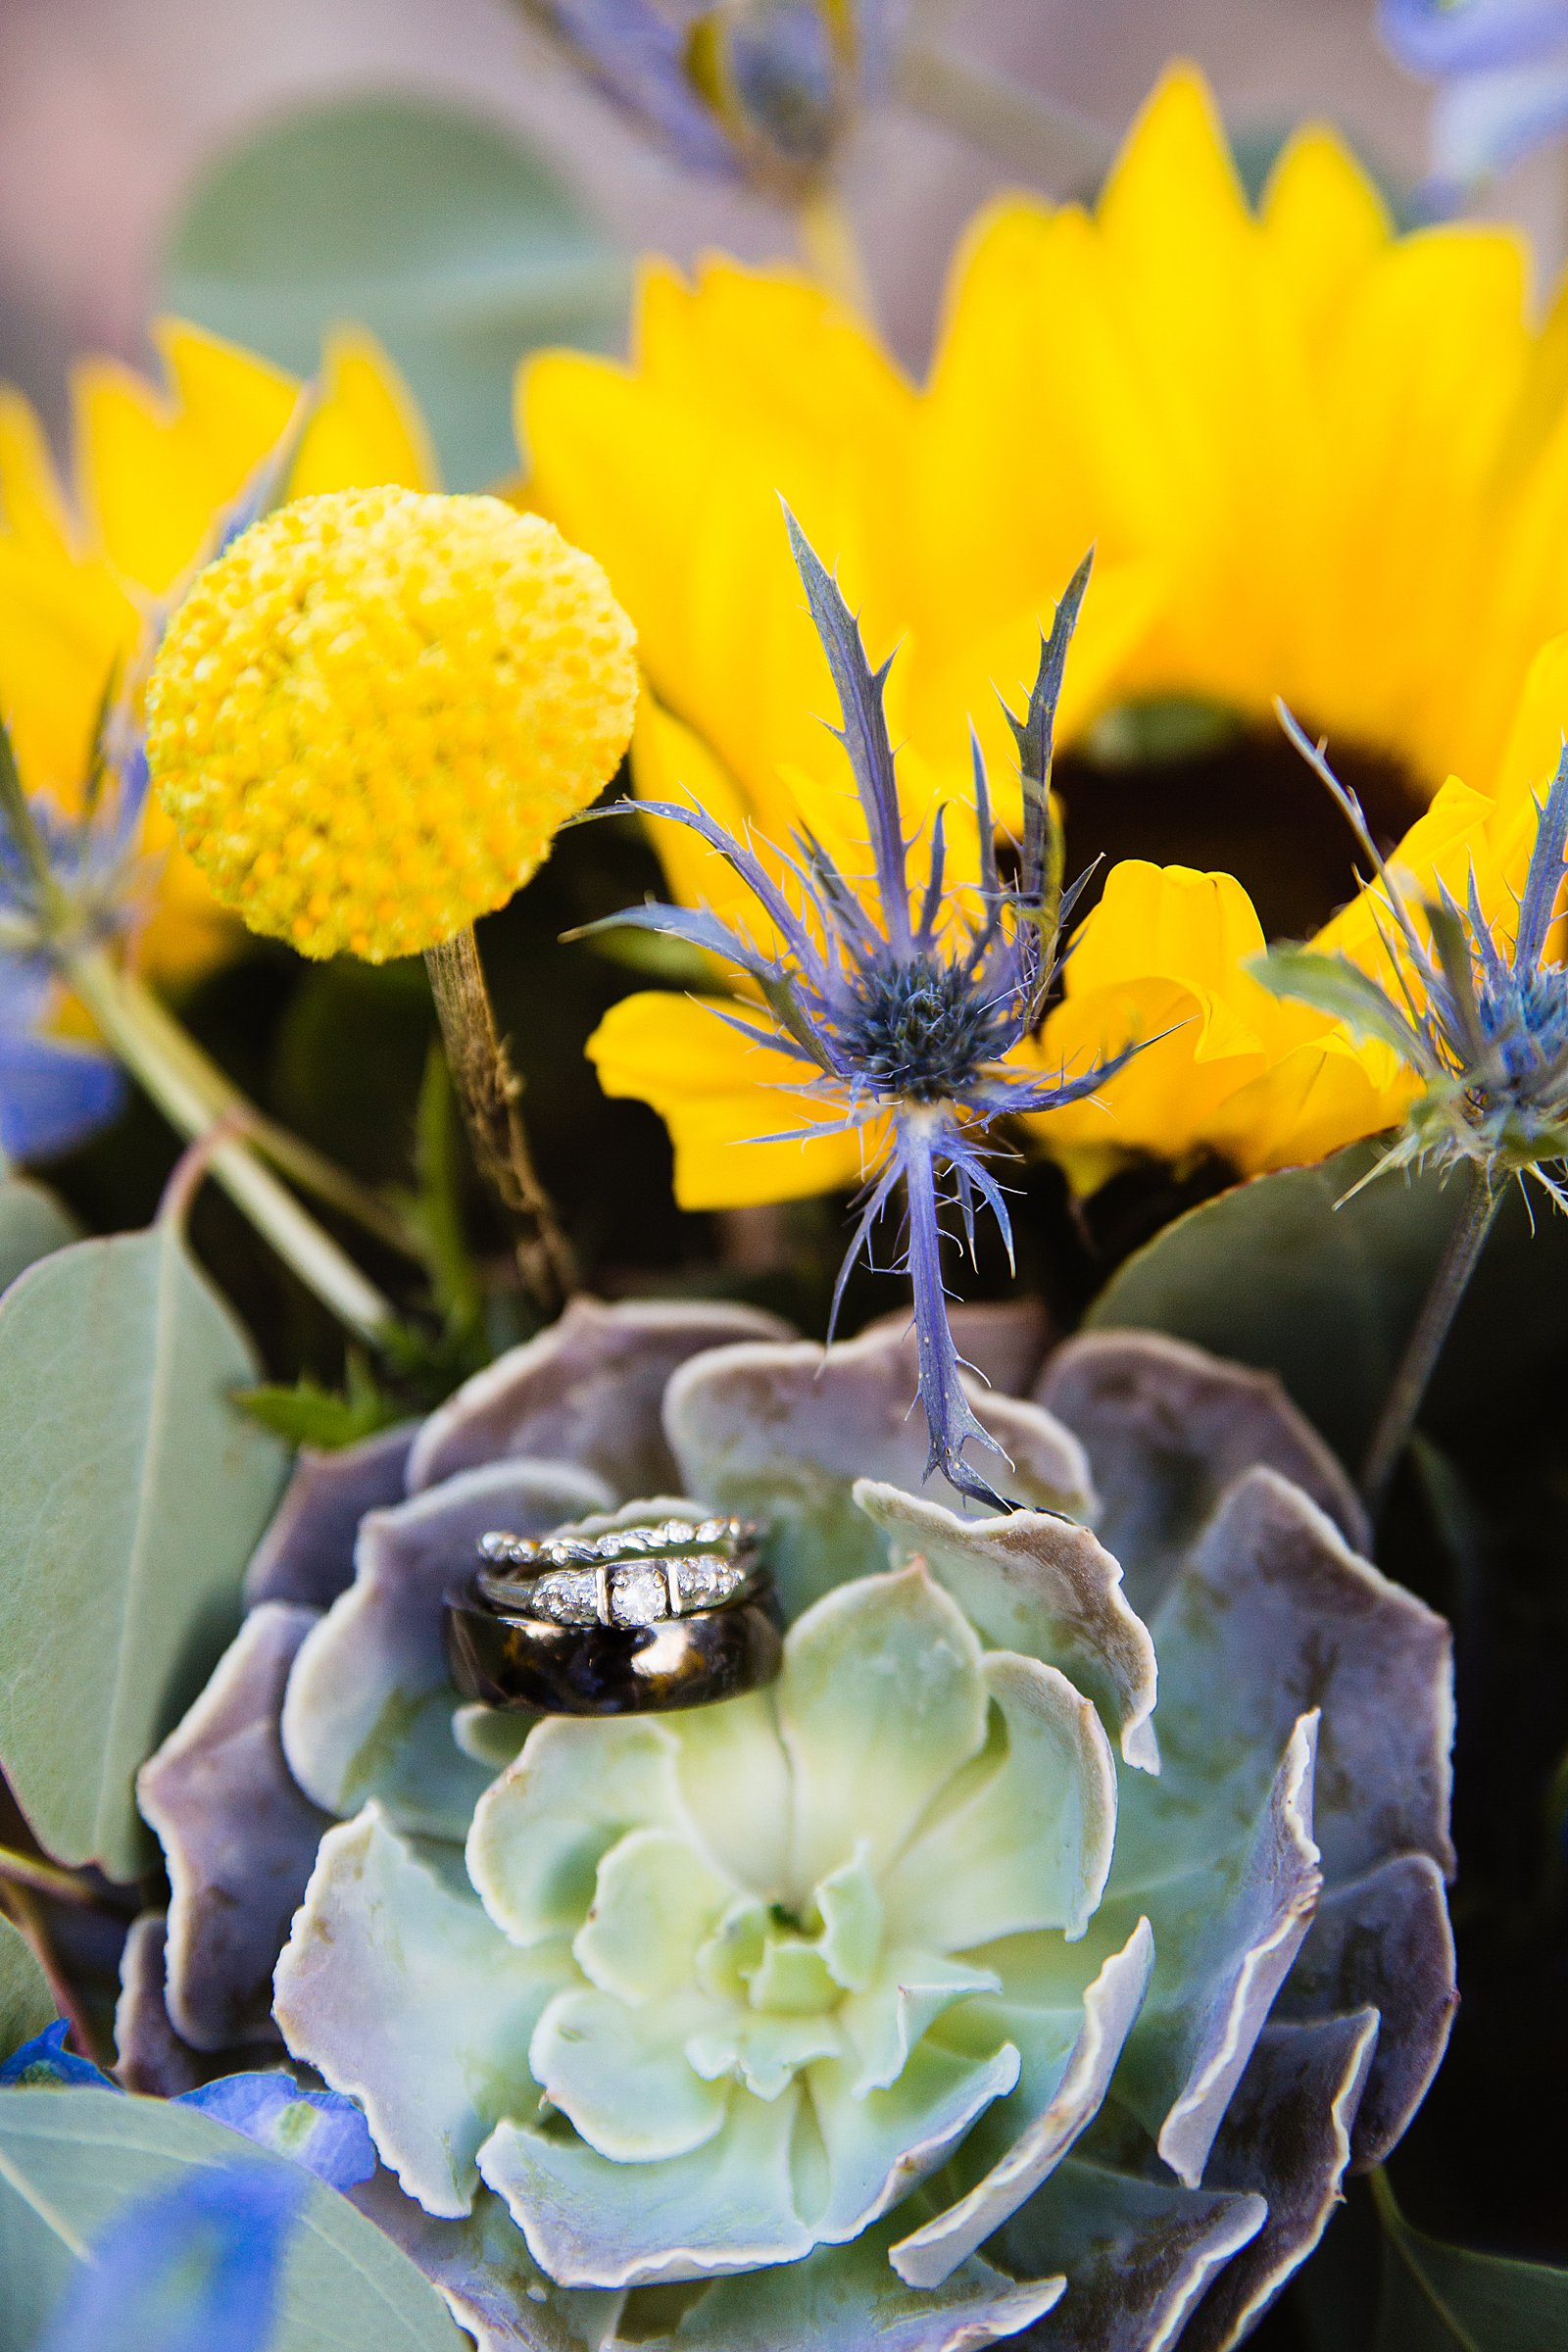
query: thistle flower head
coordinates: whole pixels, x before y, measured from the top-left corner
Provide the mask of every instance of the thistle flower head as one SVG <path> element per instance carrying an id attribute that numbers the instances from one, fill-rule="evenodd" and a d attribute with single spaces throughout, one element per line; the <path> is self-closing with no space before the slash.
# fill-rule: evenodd
<path id="1" fill-rule="evenodd" d="M 660 136 L 691 169 L 740 178 L 787 196 L 812 184 L 828 168 L 863 98 L 885 78 L 894 0 L 520 0 L 527 13 L 620 110 Z"/>
<path id="2" fill-rule="evenodd" d="M 1550 954 L 1568 857 L 1568 743 L 1544 800 L 1536 804 L 1537 825 L 1511 937 L 1486 910 L 1473 858 L 1463 902 L 1440 881 L 1433 898 L 1413 907 L 1396 870 L 1379 854 L 1356 797 L 1337 779 L 1324 755 L 1282 709 L 1286 730 L 1334 794 L 1373 864 L 1372 912 L 1396 981 L 1389 990 L 1346 956 L 1276 948 L 1258 962 L 1258 975 L 1275 993 L 1303 1001 L 1391 1047 L 1424 1086 L 1385 1165 L 1413 1161 L 1477 1165 L 1494 1193 L 1513 1178 L 1532 1179 L 1567 1210 L 1560 1166 L 1568 1153 L 1568 964 Z"/>
<path id="3" fill-rule="evenodd" d="M 382 487 L 302 499 L 255 523 L 200 575 L 167 631 L 148 689 L 148 757 L 162 802 L 218 898 L 250 925 L 318 958 L 347 951 L 375 962 L 434 946 L 505 902 L 541 863 L 564 818 L 587 807 L 615 769 L 629 738 L 636 689 L 633 632 L 595 561 L 567 545 L 550 524 L 487 497 L 440 497 Z"/>
<path id="4" fill-rule="evenodd" d="M 979 1209 L 989 1210 L 1011 1255 L 1012 1238 L 1004 1194 L 988 1164 L 996 1121 L 1083 1100 L 1124 1064 L 1134 1048 L 1073 1078 L 1046 1074 L 1034 1042 L 1059 963 L 1058 939 L 1078 890 L 1062 891 L 1060 834 L 1050 797 L 1053 727 L 1067 652 L 1091 569 L 1086 557 L 1057 607 L 1025 715 L 1009 718 L 1017 745 L 1024 813 L 1016 881 L 1004 882 L 998 865 L 985 762 L 973 744 L 974 823 L 979 846 L 978 889 L 949 889 L 944 810 L 936 814 L 917 889 L 912 883 L 883 696 L 891 661 L 872 670 L 854 615 L 791 514 L 787 516 L 793 550 L 842 709 L 840 736 L 851 760 L 873 865 L 869 875 L 846 875 L 822 843 L 803 827 L 775 860 L 799 887 L 793 900 L 753 848 L 697 807 L 640 802 L 641 812 L 691 828 L 729 864 L 769 919 L 778 949 L 765 954 L 710 911 L 657 904 L 626 910 L 592 929 L 639 926 L 681 939 L 739 967 L 754 991 L 719 1016 L 797 1064 L 800 1090 L 863 1136 L 872 1163 L 834 1301 L 834 1321 L 849 1272 L 902 1185 L 907 1211 L 904 1267 L 911 1281 L 931 1470 L 990 1508 L 1009 1505 L 965 1456 L 966 1446 L 1002 1453 L 971 1409 L 948 1319 L 941 1259 L 943 1208 L 956 1205 L 972 1255 Z"/>

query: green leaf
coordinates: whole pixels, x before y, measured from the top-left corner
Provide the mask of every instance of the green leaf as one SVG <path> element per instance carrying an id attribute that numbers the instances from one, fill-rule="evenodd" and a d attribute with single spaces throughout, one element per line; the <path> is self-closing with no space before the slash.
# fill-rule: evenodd
<path id="1" fill-rule="evenodd" d="M 1376 2352 L 1539 2352 L 1568 2341 L 1568 2271 L 1485 2254 L 1442 2243 L 1413 2229 L 1399 2212 L 1385 2175 L 1374 2176 L 1374 2193 L 1384 2231 L 1383 2277 Z"/>
<path id="2" fill-rule="evenodd" d="M 61 1204 L 46 1190 L 21 1177 L 0 1172 L 0 1293 L 33 1263 L 76 1239 L 77 1227 Z"/>
<path id="3" fill-rule="evenodd" d="M 1091 1328 L 1142 1327 L 1164 1331 L 1231 1358 L 1278 1372 L 1292 1396 L 1353 1469 L 1357 1467 L 1461 1202 L 1458 1185 L 1444 1186 L 1436 1175 L 1391 1172 L 1353 1190 L 1377 1163 L 1382 1146 L 1355 1145 L 1320 1165 L 1252 1179 L 1178 1218 L 1116 1271 L 1086 1318 Z M 1559 1391 L 1567 1346 L 1560 1301 L 1568 1275 L 1568 1217 L 1531 1209 L 1515 1187 L 1505 1200 L 1435 1378 L 1422 1425 L 1464 1459 L 1489 1437 L 1504 1404 Z"/>
<path id="4" fill-rule="evenodd" d="M 388 1427 L 402 1417 L 402 1408 L 381 1391 L 363 1355 L 351 1348 L 347 1360 L 346 1392 L 335 1392 L 303 1375 L 293 1386 L 265 1384 L 234 1391 L 234 1404 L 260 1426 L 294 1447 L 307 1445 L 321 1450 L 337 1450 Z"/>
<path id="5" fill-rule="evenodd" d="M 255 1381 L 258 1369 L 244 1335 L 169 1226 L 75 1244 L 33 1265 L 0 1300 L 0 1762 L 41 1844 L 72 1865 L 95 1861 L 120 1881 L 137 1877 L 151 1852 L 132 1798 L 134 1771 L 199 1690 L 236 1622 L 241 1572 L 276 1497 L 286 1461 L 279 1444 L 234 1410 L 230 1392 Z"/>
<path id="6" fill-rule="evenodd" d="M 227 2127 L 192 2108 L 101 2089 L 0 2090 L 0 2352 L 29 2352 L 82 2254 L 127 2201 L 171 2184 L 183 2173 L 237 2162 L 286 2166 L 291 2160 L 243 2141 Z M 464 2352 L 466 2344 L 434 2289 L 402 2252 L 338 2192 L 314 2181 L 285 2260 L 280 2315 L 270 2352 Z"/>
<path id="7" fill-rule="evenodd" d="M 0 2064 L 52 2022 L 58 2011 L 42 1971 L 22 1933 L 7 1919 L 0 1915 Z"/>
<path id="8" fill-rule="evenodd" d="M 512 427 L 512 379 L 520 355 L 544 343 L 617 349 L 623 338 L 630 275 L 624 260 L 563 182 L 509 128 L 453 105 L 399 97 L 358 95 L 310 107 L 250 132 L 212 163 L 186 197 L 164 261 L 164 298 L 177 311 L 305 374 L 316 368 L 322 330 L 345 320 L 367 325 L 386 343 L 425 410 L 449 482 L 456 488 L 481 487 L 517 469 Z"/>
<path id="9" fill-rule="evenodd" d="M 1402 1061 L 1425 1075 L 1432 1074 L 1432 1056 L 1414 1026 L 1369 975 L 1342 955 L 1324 955 L 1298 947 L 1272 946 L 1261 956 L 1249 959 L 1248 969 L 1271 994 L 1306 1004 L 1329 1017 L 1343 1022 L 1358 1042 L 1376 1041 L 1390 1046 Z"/>

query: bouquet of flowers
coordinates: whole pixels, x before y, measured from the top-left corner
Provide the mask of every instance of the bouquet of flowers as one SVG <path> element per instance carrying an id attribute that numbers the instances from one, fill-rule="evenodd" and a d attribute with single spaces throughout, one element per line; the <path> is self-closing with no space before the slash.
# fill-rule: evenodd
<path id="1" fill-rule="evenodd" d="M 1301 128 L 1249 196 L 1202 78 L 1173 66 L 1113 157 L 1059 109 L 1025 127 L 1097 189 L 1085 203 L 999 197 L 960 248 L 930 370 L 907 376 L 883 345 L 838 190 L 841 159 L 879 92 L 1017 138 L 1019 102 L 880 7 L 534 5 L 543 35 L 692 171 L 741 180 L 797 218 L 804 266 L 642 268 L 628 360 L 541 348 L 516 372 L 519 473 L 451 493 L 395 362 L 344 318 L 308 382 L 197 323 L 159 328 L 166 382 L 90 374 L 69 486 L 20 401 L 0 414 L 0 2343 L 20 2351 L 940 2352 L 1544 2346 L 1568 2338 L 1568 2246 L 1539 2117 L 1567 2080 L 1568 1613 L 1561 1575 L 1568 1316 L 1568 416 L 1559 323 L 1529 325 L 1515 242 L 1458 220 L 1404 224 L 1335 133 Z"/>

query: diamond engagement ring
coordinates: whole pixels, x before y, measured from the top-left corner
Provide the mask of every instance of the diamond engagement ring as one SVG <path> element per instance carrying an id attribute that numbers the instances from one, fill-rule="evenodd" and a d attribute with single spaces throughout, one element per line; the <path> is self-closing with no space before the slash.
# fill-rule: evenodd
<path id="1" fill-rule="evenodd" d="M 476 1590 L 497 1610 L 570 1625 L 644 1625 L 732 1603 L 754 1586 L 760 1569 L 759 1528 L 742 1519 L 714 1517 L 696 1522 L 672 1518 L 653 1525 L 613 1530 L 596 1537 L 558 1537 L 535 1541 L 497 1532 L 480 1538 Z"/>
<path id="2" fill-rule="evenodd" d="M 580 1715 L 670 1710 L 710 1704 L 757 1688 L 778 1672 L 782 1642 L 771 1609 L 771 1582 L 761 1564 L 760 1528 L 738 1517 L 666 1518 L 591 1535 L 568 1533 L 533 1540 L 498 1530 L 479 1539 L 477 1567 L 467 1586 L 447 1595 L 446 1640 L 453 1676 L 466 1695 L 493 1706 Z"/>

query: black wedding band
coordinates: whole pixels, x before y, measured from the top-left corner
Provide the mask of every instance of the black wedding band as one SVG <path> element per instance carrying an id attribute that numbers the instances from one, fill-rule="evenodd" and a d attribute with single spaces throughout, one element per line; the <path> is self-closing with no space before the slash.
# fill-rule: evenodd
<path id="1" fill-rule="evenodd" d="M 639 1626 L 564 1624 L 498 1610 L 478 1594 L 471 1583 L 446 1600 L 446 1654 L 455 1685 L 466 1697 L 495 1708 L 572 1716 L 603 1716 L 689 1709 L 739 1696 L 767 1683 L 777 1674 L 782 1656 L 782 1638 L 767 1605 L 770 1588 L 764 1578 L 751 1599 Z"/>

